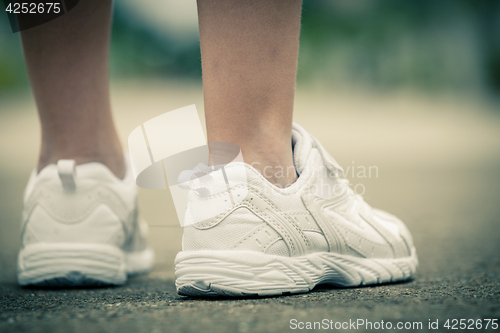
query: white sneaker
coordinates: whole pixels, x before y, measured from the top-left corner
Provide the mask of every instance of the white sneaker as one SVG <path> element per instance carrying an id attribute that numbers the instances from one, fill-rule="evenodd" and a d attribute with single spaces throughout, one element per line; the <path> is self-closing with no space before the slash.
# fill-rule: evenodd
<path id="1" fill-rule="evenodd" d="M 240 194 L 244 199 L 216 216 L 188 226 L 184 228 L 183 249 L 175 259 L 176 288 L 180 295 L 195 296 L 214 296 L 279 295 L 285 293 L 303 293 L 309 291 L 319 284 L 328 284 L 345 287 L 386 283 L 410 279 L 415 274 L 418 264 L 417 256 L 410 233 L 403 223 L 394 216 L 380 210 L 373 209 L 349 188 L 348 181 L 340 176 L 342 169 L 315 138 L 295 123 L 293 129 L 294 160 L 299 178 L 292 186 L 282 189 L 271 184 L 249 164 L 233 163 L 225 167 L 227 178 L 235 180 L 238 176 L 233 173 L 243 166 L 246 171 L 246 179 L 237 184 L 232 183 L 229 189 L 233 198 Z M 228 191 L 222 187 L 190 193 L 185 225 L 191 224 L 188 219 L 202 211 L 201 207 L 224 207 Z"/>
<path id="2" fill-rule="evenodd" d="M 33 171 L 27 185 L 25 192 L 22 216 L 21 247 L 18 259 L 18 281 L 20 285 L 51 286 L 68 287 L 77 286 L 120 285 L 125 283 L 129 274 L 146 272 L 152 268 L 154 260 L 154 254 L 147 244 L 148 225 L 138 218 L 136 185 L 129 165 L 123 180 L 118 179 L 104 164 L 94 162 L 75 166 L 74 160 L 59 160 L 57 165 L 49 165 L 39 172 Z"/>

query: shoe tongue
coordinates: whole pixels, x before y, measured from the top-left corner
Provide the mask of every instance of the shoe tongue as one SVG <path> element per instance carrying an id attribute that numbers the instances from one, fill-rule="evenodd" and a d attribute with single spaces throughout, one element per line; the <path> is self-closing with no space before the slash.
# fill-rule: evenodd
<path id="1" fill-rule="evenodd" d="M 343 174 L 343 170 L 333 157 L 328 153 L 315 137 L 310 134 L 302 127 L 296 123 L 293 123 L 292 128 L 292 143 L 294 164 L 298 174 L 301 174 L 305 167 L 310 154 L 315 147 L 321 156 L 324 164 L 327 168 L 333 172 Z"/>

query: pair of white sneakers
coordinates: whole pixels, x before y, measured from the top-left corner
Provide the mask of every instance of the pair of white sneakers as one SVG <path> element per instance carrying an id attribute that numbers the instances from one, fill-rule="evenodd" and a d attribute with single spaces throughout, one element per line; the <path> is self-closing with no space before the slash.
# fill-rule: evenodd
<path id="1" fill-rule="evenodd" d="M 245 180 L 220 189 L 190 193 L 186 219 L 208 206 L 226 207 L 221 201 L 231 191 L 231 195 L 242 194 L 243 198 L 214 216 L 184 227 L 183 249 L 175 259 L 176 288 L 179 294 L 191 296 L 219 296 L 276 295 L 308 292 L 320 283 L 338 286 L 353 286 L 384 283 L 406 280 L 414 277 L 418 262 L 411 235 L 405 226 L 398 218 L 383 211 L 372 208 L 350 189 L 348 181 L 342 177 L 342 169 L 315 138 L 295 123 L 293 129 L 294 161 L 299 178 L 293 185 L 283 189 L 270 184 L 259 172 L 249 165 L 242 163 L 229 164 L 224 168 L 229 177 L 234 170 L 244 168 L 246 175 Z M 49 165 L 38 174 L 33 173 L 28 183 L 25 196 L 22 223 L 22 248 L 19 254 L 18 279 L 21 286 L 34 285 L 63 286 L 118 285 L 125 283 L 128 274 L 146 272 L 152 268 L 154 259 L 153 252 L 147 244 L 147 225 L 138 218 L 135 183 L 129 167 L 124 180 L 117 179 L 103 164 L 91 163 L 75 166 L 72 160 L 60 160 L 57 165 Z"/>

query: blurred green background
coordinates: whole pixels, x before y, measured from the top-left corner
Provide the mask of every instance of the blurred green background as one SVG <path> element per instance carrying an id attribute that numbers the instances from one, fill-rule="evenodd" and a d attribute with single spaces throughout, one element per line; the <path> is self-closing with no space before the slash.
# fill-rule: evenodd
<path id="1" fill-rule="evenodd" d="M 40 142 L 40 132 L 35 102 L 29 90 L 19 37 L 11 32 L 5 14 L 0 12 L 0 302 L 4 291 L 4 314 L 0 308 L 0 327 L 18 327 L 18 331 L 95 332 L 164 330 L 200 331 L 199 326 L 207 330 L 237 332 L 239 323 L 248 324 L 243 332 L 281 331 L 288 313 L 296 313 L 309 321 L 315 318 L 352 318 L 414 320 L 461 318 L 499 318 L 500 264 L 499 258 L 500 184 L 500 0 L 304 0 L 297 90 L 294 108 L 294 119 L 317 137 L 343 167 L 377 166 L 377 177 L 361 178 L 348 175 L 353 186 L 361 185 L 367 189 L 363 197 L 373 206 L 389 211 L 402 219 L 412 232 L 421 263 L 417 279 L 409 283 L 374 288 L 321 290 L 311 295 L 313 302 L 304 303 L 304 298 L 290 298 L 251 303 L 253 310 L 231 312 L 243 303 L 220 301 L 208 303 L 173 299 L 174 257 L 181 248 L 181 230 L 169 191 L 139 189 L 139 203 L 141 214 L 151 227 L 151 241 L 156 253 L 157 268 L 150 275 L 132 281 L 126 287 L 112 290 L 123 297 L 112 307 L 96 307 L 92 310 L 100 321 L 83 315 L 82 303 L 90 308 L 108 297 L 105 290 L 72 291 L 67 294 L 72 300 L 31 290 L 19 290 L 16 283 L 17 254 L 20 246 L 20 225 L 23 189 L 37 159 Z M 136 127 L 159 114 L 192 104 L 197 106 L 202 123 L 204 115 L 196 5 L 196 0 L 115 0 L 111 55 L 111 92 L 115 123 L 125 148 L 128 134 Z M 46 294 L 42 307 L 27 299 L 38 299 Z M 122 316 L 115 311 L 125 307 L 129 314 Z M 193 313 L 202 314 L 201 320 L 193 320 Z M 330 295 L 328 302 L 317 295 Z"/>
<path id="2" fill-rule="evenodd" d="M 316 85 L 359 89 L 414 89 L 425 93 L 464 92 L 488 96 L 498 96 L 500 92 L 500 0 L 404 0 L 304 0 L 298 79 L 298 85 Z M 111 62 L 113 79 L 134 78 L 185 78 L 201 81 L 200 51 L 197 30 L 195 1 L 120 0 L 115 2 Z M 0 13 L 0 91 L 4 92 L 27 87 L 27 79 L 24 67 L 19 35 L 10 33 L 6 13 Z"/>

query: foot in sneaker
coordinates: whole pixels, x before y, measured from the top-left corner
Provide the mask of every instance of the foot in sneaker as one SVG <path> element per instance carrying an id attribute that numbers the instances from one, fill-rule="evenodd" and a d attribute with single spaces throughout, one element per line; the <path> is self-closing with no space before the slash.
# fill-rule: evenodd
<path id="1" fill-rule="evenodd" d="M 220 296 L 274 295 L 308 292 L 320 283 L 344 287 L 376 284 L 407 280 L 413 277 L 419 264 L 410 232 L 398 218 L 383 211 L 372 208 L 350 189 L 348 181 L 341 176 L 343 170 L 315 138 L 298 125 L 293 124 L 294 161 L 299 178 L 292 186 L 282 189 L 271 184 L 252 167 L 242 163 L 231 163 L 224 168 L 228 179 L 235 179 L 231 174 L 244 167 L 247 179 L 239 184 L 233 184 L 226 190 L 224 186 L 191 194 L 185 219 L 191 218 L 190 212 L 199 212 L 204 207 L 224 207 L 228 190 L 233 197 L 240 195 L 245 198 L 227 209 L 219 209 L 223 213 L 190 225 L 186 219 L 183 238 L 183 251 L 178 254 L 175 260 L 176 287 L 179 295 L 196 296 Z"/>
<path id="2" fill-rule="evenodd" d="M 100 163 L 88 163 L 75 166 L 75 160 L 59 160 L 57 165 L 51 164 L 39 172 L 33 171 L 25 191 L 24 206 L 22 215 L 21 248 L 18 259 L 18 281 L 21 286 L 51 286 L 60 287 L 114 285 L 121 285 L 125 283 L 129 274 L 146 272 L 152 268 L 154 255 L 147 243 L 148 228 L 146 223 L 137 218 L 137 191 L 134 179 L 129 166 L 123 180 L 118 179 L 107 167 Z"/>

